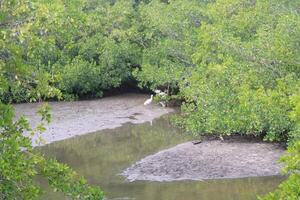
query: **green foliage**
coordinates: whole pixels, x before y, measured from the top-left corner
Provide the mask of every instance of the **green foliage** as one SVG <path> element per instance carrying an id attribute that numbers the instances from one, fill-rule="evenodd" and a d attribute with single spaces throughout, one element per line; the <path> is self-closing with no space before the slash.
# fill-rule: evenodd
<path id="1" fill-rule="evenodd" d="M 48 98 L 69 100 L 84 96 L 94 96 L 101 97 L 105 91 L 115 88 L 133 79 L 138 80 L 140 86 L 151 90 L 160 89 L 168 94 L 163 100 L 179 99 L 184 101 L 182 108 L 182 115 L 177 121 L 179 125 L 195 134 L 230 134 L 234 133 L 255 135 L 270 141 L 287 141 L 291 145 L 300 139 L 300 15 L 299 10 L 300 4 L 299 0 L 264 0 L 260 1 L 246 0 L 184 0 L 180 1 L 142 0 L 129 1 L 123 0 L 80 0 L 72 1 L 54 0 L 50 2 L 45 0 L 24 1 L 18 0 L 0 1 L 0 101 L 5 103 L 31 101 L 40 101 Z M 7 130 L 18 134 L 14 137 L 21 139 L 23 148 L 30 149 L 29 140 L 20 136 L 23 131 L 30 127 L 22 119 L 19 125 L 12 123 L 13 111 L 2 103 L 0 107 L 0 127 L 9 125 Z M 28 170 L 31 174 L 24 175 L 25 183 L 38 172 Z M 27 154 L 15 150 L 14 154 L 24 160 Z M 28 167 L 45 161 L 29 161 L 34 159 L 29 156 Z M 38 194 L 38 189 L 33 186 L 28 194 Z M 53 175 L 56 169 L 38 171 L 48 173 Z M 294 173 L 291 178 L 294 182 L 299 181 Z M 49 179 L 53 186 L 59 186 L 59 183 Z M 5 144 L 15 145 L 11 140 L 7 139 Z M 79 188 L 80 194 L 90 190 Z M 42 124 L 35 131 L 43 131 Z M 291 186 L 287 183 L 283 190 Z M 73 189 L 65 188 L 68 193 Z M 63 183 L 66 177 L 60 177 Z M 67 167 L 62 166 L 62 172 Z"/>
<path id="2" fill-rule="evenodd" d="M 299 14 L 296 9 L 299 5 L 299 1 L 282 1 L 278 2 L 264 1 L 256 2 L 244 0 L 229 0 L 225 2 L 218 1 L 208 5 L 205 14 L 208 18 L 199 29 L 199 46 L 192 56 L 197 68 L 191 72 L 191 76 L 180 82 L 180 89 L 186 99 L 186 104 L 182 107 L 183 113 L 183 126 L 191 131 L 200 133 L 225 134 L 237 133 L 263 136 L 267 140 L 287 140 L 289 131 L 293 138 L 297 137 L 297 130 L 295 121 L 290 116 L 291 110 L 295 109 L 296 101 L 294 96 L 299 94 L 300 89 L 299 80 L 299 56 L 300 20 Z"/>
<path id="3" fill-rule="evenodd" d="M 99 188 L 88 186 L 86 181 L 67 166 L 54 160 L 47 160 L 32 148 L 31 139 L 24 133 L 36 134 L 36 132 L 41 132 L 45 129 L 43 123 L 32 129 L 25 118 L 21 118 L 14 122 L 13 119 L 14 116 L 12 107 L 0 103 L 0 110 L 2 118 L 0 118 L 0 131 L 1 129 L 0 139 L 0 198 L 12 200 L 15 199 L 35 199 L 42 194 L 42 190 L 38 184 L 33 179 L 38 176 L 43 177 L 48 181 L 53 190 L 62 192 L 73 199 L 81 199 L 98 200 L 103 198 L 103 193 Z M 50 118 L 49 108 L 46 104 L 38 111 L 44 121 L 49 122 Z"/>
<path id="4" fill-rule="evenodd" d="M 113 4 L 103 1 L 100 5 L 96 2 L 83 0 L 68 2 L 57 0 L 49 2 L 41 0 L 31 1 L 13 4 L 2 3 L 0 16 L 5 16 L 13 9 L 23 11 L 20 15 L 16 14 L 14 19 L 5 18 L 10 21 L 0 26 L 2 35 L 1 40 L 0 65 L 6 68 L 7 74 L 1 73 L 8 83 L 9 88 L 1 97 L 2 101 L 9 102 L 38 101 L 47 98 L 53 98 L 60 99 L 65 97 L 86 95 L 99 96 L 106 90 L 119 86 L 130 79 L 132 68 L 140 62 L 140 49 L 135 43 L 131 42 L 132 20 L 135 10 L 129 1 L 119 1 Z"/>
<path id="5" fill-rule="evenodd" d="M 289 115 L 293 123 L 295 124 L 291 132 L 289 132 L 290 139 L 290 143 L 293 143 L 293 141 L 300 141 L 300 94 L 298 93 L 290 98 L 291 104 L 293 108 L 293 109 L 290 113 L 290 115 Z"/>
<path id="6" fill-rule="evenodd" d="M 300 176 L 299 172 L 300 168 L 300 143 L 299 141 L 293 145 L 291 145 L 285 155 L 281 158 L 281 162 L 282 162 L 286 165 L 284 169 L 284 173 L 289 175 L 288 179 L 282 183 L 276 191 L 269 194 L 262 198 L 259 199 L 262 200 L 294 200 L 299 199 L 300 195 Z"/>
<path id="7" fill-rule="evenodd" d="M 194 50 L 197 40 L 196 29 L 200 26 L 202 18 L 201 12 L 202 8 L 199 6 L 203 3 L 196 1 L 170 1 L 167 3 L 158 0 L 154 0 L 147 4 L 141 4 L 138 11 L 139 17 L 137 23 L 137 30 L 135 40 L 142 48 L 143 53 L 142 58 L 141 69 L 136 69 L 134 72 L 134 76 L 140 81 L 140 85 L 144 87 L 148 87 L 153 90 L 157 88 L 168 89 L 168 92 L 174 93 L 178 87 L 178 83 L 188 75 L 192 68 L 193 64 L 190 56 Z M 160 13 L 157 13 L 158 9 Z"/>
<path id="8" fill-rule="evenodd" d="M 34 2 L 29 1 L 9 0 L 0 2 L 0 84 L 0 92 L 1 96 L 0 101 L 0 199 L 7 200 L 29 199 L 27 200 L 36 199 L 41 195 L 42 190 L 35 180 L 37 176 L 47 179 L 50 185 L 56 191 L 62 192 L 73 199 L 85 199 L 96 200 L 103 199 L 103 194 L 100 188 L 88 186 L 87 182 L 68 167 L 53 160 L 48 160 L 34 150 L 32 146 L 32 142 L 29 136 L 45 131 L 44 122 L 49 123 L 51 117 L 49 108 L 47 104 L 38 111 L 42 118 L 42 122 L 33 129 L 23 116 L 19 119 L 15 119 L 13 107 L 3 102 L 32 100 L 33 101 L 41 100 L 45 98 L 60 98 L 61 94 L 60 90 L 53 86 L 54 77 L 46 71 L 40 69 L 38 65 L 33 65 L 29 58 L 34 51 L 27 51 L 30 46 L 28 41 L 34 42 L 38 39 L 31 32 L 36 23 L 44 23 L 46 15 L 50 13 L 43 12 L 39 19 L 35 17 L 36 11 L 38 5 Z M 40 11 L 45 11 L 42 6 Z"/>
<path id="9" fill-rule="evenodd" d="M 46 97 L 49 98 L 55 97 L 60 98 L 61 94 L 59 90 L 52 85 L 54 80 L 52 76 L 33 65 L 28 59 L 33 53 L 29 51 L 35 48 L 28 45 L 28 41 L 32 41 L 32 43 L 36 43 L 37 39 L 30 31 L 35 25 L 34 23 L 38 24 L 43 19 L 42 15 L 40 19 L 35 16 L 39 13 L 36 10 L 37 4 L 29 1 L 20 1 L 16 0 L 14 1 L 8 0 L 10 1 L 2 1 L 0 13 L 1 18 L 0 31 L 0 65 L 1 79 L 6 85 L 6 89 L 1 91 L 1 101 L 8 102 L 14 101 L 18 102 L 25 101 L 36 101 L 41 100 Z"/>

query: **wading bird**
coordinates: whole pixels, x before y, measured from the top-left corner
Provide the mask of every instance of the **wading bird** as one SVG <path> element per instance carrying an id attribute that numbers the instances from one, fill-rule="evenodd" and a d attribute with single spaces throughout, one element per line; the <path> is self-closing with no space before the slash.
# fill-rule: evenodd
<path id="1" fill-rule="evenodd" d="M 150 104 L 151 103 L 153 99 L 153 95 L 151 95 L 151 98 L 146 100 L 144 103 L 145 106 Z"/>

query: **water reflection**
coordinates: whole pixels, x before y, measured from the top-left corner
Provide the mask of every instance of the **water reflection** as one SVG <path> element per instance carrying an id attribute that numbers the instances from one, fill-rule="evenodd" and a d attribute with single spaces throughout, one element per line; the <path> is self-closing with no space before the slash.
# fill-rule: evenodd
<path id="1" fill-rule="evenodd" d="M 54 157 L 60 161 L 68 164 L 80 174 L 85 176 L 91 184 L 100 185 L 105 192 L 107 199 L 126 199 L 149 200 L 194 200 L 198 199 L 209 200 L 245 200 L 256 199 L 257 195 L 264 194 L 272 190 L 282 181 L 283 177 L 267 177 L 249 178 L 225 180 L 197 181 L 189 181 L 165 182 L 161 183 L 157 182 L 149 182 L 141 181 L 129 183 L 123 177 L 119 175 L 123 170 L 132 164 L 146 156 L 175 145 L 193 139 L 190 135 L 185 134 L 170 124 L 167 115 L 161 118 L 153 121 L 152 126 L 148 123 L 136 125 L 130 124 L 126 124 L 121 127 L 115 129 L 107 130 L 54 143 L 41 148 L 41 150 L 47 157 Z M 54 199 L 66 199 L 60 195 L 49 192 L 41 198 L 46 200 Z"/>

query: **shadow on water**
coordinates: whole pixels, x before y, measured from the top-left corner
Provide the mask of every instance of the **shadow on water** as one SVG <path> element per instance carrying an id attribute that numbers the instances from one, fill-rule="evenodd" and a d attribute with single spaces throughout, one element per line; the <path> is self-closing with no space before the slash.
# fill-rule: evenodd
<path id="1" fill-rule="evenodd" d="M 273 190 L 284 179 L 281 177 L 265 177 L 234 179 L 225 179 L 205 181 L 186 181 L 164 182 L 149 182 L 143 181 L 129 182 L 119 175 L 123 170 L 144 157 L 175 145 L 193 139 L 190 135 L 185 134 L 170 124 L 167 115 L 153 121 L 152 126 L 148 123 L 140 124 L 125 124 L 121 127 L 113 129 L 104 130 L 94 133 L 50 144 L 39 149 L 48 157 L 54 157 L 61 162 L 68 164 L 80 174 L 86 177 L 91 184 L 100 186 L 105 192 L 107 199 L 125 199 L 148 200 L 199 200 L 249 200 L 256 199 L 256 195 L 261 195 Z M 48 200 L 54 200 L 66 199 L 59 194 L 48 191 L 41 199 Z"/>

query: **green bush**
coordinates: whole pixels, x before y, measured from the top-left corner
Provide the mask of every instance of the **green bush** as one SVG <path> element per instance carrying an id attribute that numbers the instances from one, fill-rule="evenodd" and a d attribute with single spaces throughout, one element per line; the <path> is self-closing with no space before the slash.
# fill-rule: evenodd
<path id="1" fill-rule="evenodd" d="M 12 107 L 4 104 L 0 103 L 0 154 L 0 199 L 7 200 L 30 199 L 37 199 L 42 193 L 41 187 L 36 183 L 35 178 L 38 176 L 47 180 L 54 191 L 59 191 L 74 199 L 95 200 L 99 200 L 103 199 L 103 192 L 97 187 L 92 187 L 87 184 L 86 180 L 81 177 L 72 170 L 66 165 L 58 163 L 56 160 L 48 160 L 33 149 L 30 138 L 23 135 L 25 131 L 31 134 L 35 134 L 44 130 L 44 124 L 43 122 L 34 129 L 31 128 L 25 118 L 21 118 L 14 122 L 14 113 Z M 49 123 L 50 117 L 49 108 L 45 106 L 40 109 L 39 112 L 44 120 Z"/>
<path id="2" fill-rule="evenodd" d="M 209 17 L 201 26 L 199 32 L 199 45 L 193 56 L 194 61 L 197 65 L 196 69 L 191 72 L 191 76 L 180 82 L 180 89 L 187 102 L 182 108 L 183 114 L 183 126 L 189 130 L 201 134 L 209 133 L 228 134 L 235 133 L 261 135 L 267 140 L 284 140 L 288 139 L 288 133 L 296 129 L 296 124 L 290 117 L 290 113 L 294 108 L 291 98 L 299 93 L 299 68 L 299 53 L 300 19 L 296 9 L 299 1 L 286 1 L 279 3 L 267 1 L 254 3 L 250 1 L 230 0 L 224 2 L 219 1 L 208 5 L 205 15 Z M 294 138 L 297 131 L 293 131 Z"/>
<path id="3" fill-rule="evenodd" d="M 103 199 L 103 193 L 100 188 L 89 186 L 86 181 L 67 166 L 54 160 L 47 160 L 33 149 L 31 139 L 24 133 L 32 135 L 45 131 L 45 124 L 50 122 L 50 112 L 47 106 L 42 107 L 39 111 L 43 121 L 36 127 L 32 128 L 24 117 L 15 119 L 13 107 L 4 102 L 31 100 L 29 101 L 38 101 L 44 98 L 51 98 L 55 97 L 60 98 L 61 94 L 60 90 L 53 86 L 54 76 L 41 69 L 37 66 L 32 65 L 26 56 L 33 55 L 31 51 L 25 51 L 29 47 L 27 42 L 25 42 L 25 38 L 30 36 L 33 32 L 27 32 L 32 29 L 33 24 L 32 19 L 36 19 L 36 23 L 44 21 L 44 15 L 48 12 L 43 12 L 40 19 L 36 18 L 35 6 L 39 5 L 26 1 L 0 1 L 0 46 L 0 116 L 0 199 L 9 200 L 25 199 L 27 200 L 36 199 L 41 195 L 42 191 L 41 187 L 36 182 L 37 176 L 42 177 L 47 180 L 54 191 L 59 191 L 74 199 L 99 200 Z M 33 35 L 32 40 L 36 39 Z"/>
<path id="4" fill-rule="evenodd" d="M 197 1 L 171 1 L 167 3 L 158 0 L 154 0 L 146 4 L 139 5 L 138 13 L 137 30 L 135 37 L 135 41 L 142 47 L 142 57 L 141 68 L 134 71 L 134 75 L 139 82 L 141 87 L 145 87 L 154 90 L 159 88 L 168 90 L 169 93 L 174 94 L 178 91 L 178 83 L 183 79 L 188 76 L 194 66 L 192 62 L 191 56 L 197 44 L 197 36 L 196 32 L 202 21 L 202 11 L 204 3 Z M 156 11 L 159 10 L 159 15 Z"/>
<path id="5" fill-rule="evenodd" d="M 104 0 L 101 4 L 91 1 L 88 2 L 80 0 L 75 2 L 66 2 L 59 0 L 50 3 L 46 1 L 39 0 L 31 3 L 16 4 L 17 9 L 27 8 L 21 16 L 12 23 L 24 20 L 26 24 L 15 29 L 10 26 L 5 32 L 5 47 L 0 53 L 0 58 L 5 60 L 5 65 L 13 69 L 15 65 L 19 65 L 20 72 L 13 71 L 3 75 L 8 81 L 9 90 L 0 98 L 6 102 L 13 102 L 36 101 L 50 97 L 41 91 L 31 92 L 37 89 L 39 79 L 47 77 L 49 88 L 55 91 L 51 97 L 56 99 L 87 95 L 92 96 L 101 96 L 104 90 L 108 90 L 119 86 L 132 78 L 132 69 L 139 65 L 141 58 L 141 49 L 136 43 L 132 42 L 134 9 L 131 2 L 123 1 L 119 1 L 112 4 Z M 14 77 L 19 73 L 23 75 L 17 79 Z M 8 55 L 14 53 L 14 58 Z M 20 33 L 20 37 L 16 37 Z"/>
<path id="6" fill-rule="evenodd" d="M 289 175 L 288 179 L 279 185 L 279 188 L 274 192 L 269 193 L 269 194 L 262 198 L 258 198 L 261 200 L 295 200 L 299 199 L 300 195 L 300 173 L 299 175 L 300 167 L 300 143 L 298 140 L 298 142 L 290 146 L 288 150 L 285 154 L 281 159 L 281 163 L 282 162 L 286 165 L 284 169 L 284 173 Z"/>
<path id="7" fill-rule="evenodd" d="M 5 103 L 31 101 L 39 101 L 45 99 L 63 99 L 68 100 L 84 96 L 94 96 L 101 97 L 105 91 L 118 87 L 127 82 L 136 79 L 140 87 L 152 90 L 158 89 L 167 91 L 168 95 L 164 100 L 177 99 L 183 100 L 181 116 L 177 121 L 180 126 L 196 134 L 231 134 L 235 133 L 259 136 L 270 141 L 287 141 L 290 145 L 300 139 L 300 28 L 299 0 L 267 0 L 263 1 L 243 0 L 198 0 L 166 1 L 157 0 L 133 1 L 113 0 L 109 1 L 83 0 L 69 1 L 55 0 L 50 2 L 45 0 L 28 1 L 10 0 L 0 2 L 0 101 Z M 295 182 L 297 174 L 290 177 Z M 281 187 L 288 191 L 289 182 L 286 186 Z"/>

